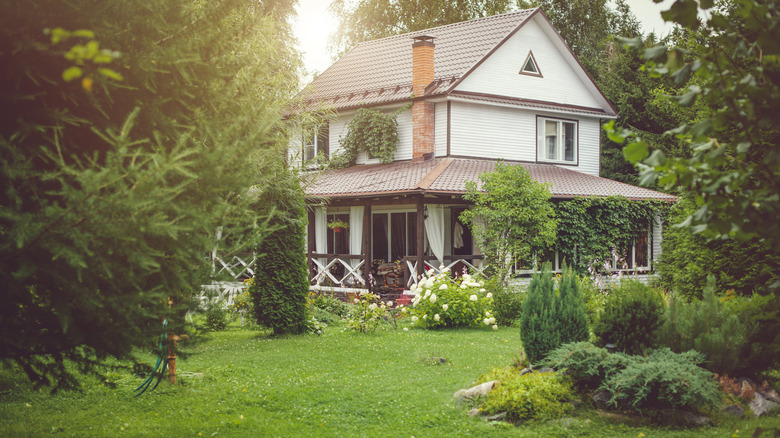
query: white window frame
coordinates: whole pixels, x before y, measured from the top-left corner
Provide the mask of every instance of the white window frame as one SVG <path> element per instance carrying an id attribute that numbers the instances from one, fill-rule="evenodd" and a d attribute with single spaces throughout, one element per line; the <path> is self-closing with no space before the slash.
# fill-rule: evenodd
<path id="1" fill-rule="evenodd" d="M 310 162 L 321 152 L 325 152 L 326 149 L 324 144 L 319 140 L 322 135 L 329 137 L 329 126 L 328 122 L 325 122 L 316 128 L 309 129 L 301 136 L 301 162 L 304 167 L 316 167 Z M 330 139 L 328 138 L 326 143 L 330 143 Z M 311 156 L 309 156 L 307 152 L 311 151 Z"/>
<path id="2" fill-rule="evenodd" d="M 579 147 L 578 140 L 579 142 L 579 120 L 557 118 L 542 116 L 537 116 L 537 162 L 545 162 L 572 165 L 578 165 Z M 566 131 L 565 127 L 567 124 L 572 126 L 571 133 L 573 137 L 573 152 L 571 160 L 567 160 L 565 156 Z M 555 143 L 555 150 L 552 157 L 548 157 L 549 153 L 548 134 L 548 123 L 555 123 L 555 129 L 554 133 Z"/>

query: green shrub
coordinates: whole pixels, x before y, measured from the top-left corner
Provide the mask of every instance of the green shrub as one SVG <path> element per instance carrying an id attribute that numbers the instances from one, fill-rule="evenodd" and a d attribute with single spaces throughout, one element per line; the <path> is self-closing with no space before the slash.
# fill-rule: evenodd
<path id="1" fill-rule="evenodd" d="M 623 280 L 617 287 L 613 288 L 606 300 L 604 310 L 599 316 L 598 322 L 594 328 L 595 335 L 599 338 L 602 345 L 610 343 L 614 344 L 617 350 L 632 354 L 641 353 L 655 345 L 657 330 L 660 325 L 664 307 L 662 298 L 659 292 L 636 280 Z"/>
<path id="2" fill-rule="evenodd" d="M 525 296 L 524 288 L 520 286 L 504 286 L 498 277 L 493 277 L 485 282 L 485 289 L 491 293 L 493 297 L 494 316 L 496 320 L 496 324 L 500 326 L 512 326 L 520 319 L 522 312 L 523 300 Z"/>
<path id="3" fill-rule="evenodd" d="M 696 365 L 702 360 L 702 356 L 694 351 L 678 354 L 666 348 L 653 351 L 647 356 L 610 353 L 605 349 L 596 347 L 589 343 L 575 343 L 565 345 L 549 354 L 547 364 L 570 375 L 578 386 L 592 390 L 601 389 L 608 391 L 611 397 L 608 403 L 614 407 L 637 409 L 683 408 L 698 409 L 717 405 L 720 401 L 717 385 L 710 372 Z"/>
<path id="4" fill-rule="evenodd" d="M 523 348 L 531 363 L 535 363 L 541 360 L 551 351 L 560 345 L 559 333 L 555 329 L 555 291 L 551 273 L 546 269 L 543 273 L 534 275 L 529 285 L 527 294 L 524 300 L 520 326 L 520 332 Z"/>
<path id="5" fill-rule="evenodd" d="M 739 365 L 735 371 L 735 374 L 757 378 L 764 371 L 780 369 L 780 295 L 771 294 L 767 295 L 754 294 L 749 297 L 739 296 L 729 290 L 723 298 L 725 306 L 737 315 L 748 330 L 748 345 L 743 351 Z"/>
<path id="6" fill-rule="evenodd" d="M 748 345 L 748 328 L 745 322 L 741 321 L 738 315 L 722 303 L 715 293 L 715 278 L 711 275 L 703 293 L 703 299 L 687 303 L 676 293 L 671 294 L 669 303 L 663 316 L 663 324 L 659 331 L 659 343 L 676 352 L 696 350 L 705 356 L 704 366 L 711 371 L 721 374 L 730 374 L 741 364 Z"/>
<path id="7" fill-rule="evenodd" d="M 496 318 L 493 314 L 493 295 L 483 287 L 484 282 L 465 274 L 456 278 L 451 277 L 448 268 L 436 276 L 425 276 L 411 289 L 415 294 L 410 311 L 412 325 L 426 328 L 491 326 L 497 330 Z"/>
<path id="8" fill-rule="evenodd" d="M 347 323 L 347 329 L 362 333 L 369 333 L 375 331 L 379 324 L 387 318 L 387 310 L 386 303 L 380 300 L 379 296 L 372 293 L 365 293 L 354 299 L 354 305 L 350 307 L 350 311 Z"/>
<path id="9" fill-rule="evenodd" d="M 580 290 L 584 300 L 586 316 L 590 327 L 594 327 L 598 319 L 598 314 L 603 312 L 607 296 L 605 292 L 597 287 L 592 278 L 587 276 L 579 276 L 578 278 Z"/>
<path id="10" fill-rule="evenodd" d="M 563 345 L 550 353 L 547 357 L 545 364 L 558 370 L 565 370 L 567 374 L 573 378 L 574 382 L 578 387 L 593 390 L 598 389 L 605 377 L 613 375 L 626 367 L 628 361 L 627 356 L 618 354 L 611 354 L 604 348 L 597 347 L 589 342 L 578 342 Z"/>
<path id="11" fill-rule="evenodd" d="M 304 228 L 306 219 L 303 195 L 299 182 L 291 176 L 282 175 L 275 184 L 268 187 L 259 197 L 258 205 L 264 206 L 274 205 L 279 209 L 275 211 L 271 225 L 279 228 L 265 238 L 257 253 L 263 254 L 256 263 L 256 274 L 249 286 L 249 292 L 253 301 L 254 313 L 258 324 L 272 329 L 274 334 L 298 334 L 307 330 L 306 300 L 309 288 L 306 253 L 301 249 L 305 247 Z"/>
<path id="12" fill-rule="evenodd" d="M 709 275 L 714 275 L 722 290 L 734 289 L 739 295 L 747 295 L 769 289 L 780 271 L 780 255 L 755 239 L 745 242 L 732 239 L 708 241 L 702 234 L 694 234 L 686 227 L 665 226 L 662 244 L 662 254 L 656 266 L 659 273 L 660 283 L 664 289 L 675 291 L 689 301 L 696 298 L 701 298 Z M 699 208 L 695 203 L 692 195 L 681 197 L 670 209 L 669 222 L 675 224 L 683 222 Z"/>
<path id="13" fill-rule="evenodd" d="M 580 292 L 580 283 L 576 274 L 570 269 L 564 268 L 563 274 L 559 278 L 557 299 L 556 306 L 557 310 L 556 315 L 558 321 L 557 328 L 560 334 L 559 343 L 564 344 L 574 342 L 588 341 L 589 335 L 589 328 L 585 310 L 585 304 L 582 296 Z"/>
<path id="14" fill-rule="evenodd" d="M 342 317 L 336 314 L 318 307 L 315 307 L 313 311 L 311 312 L 311 316 L 318 321 L 330 325 L 332 325 L 341 321 Z"/>
<path id="15" fill-rule="evenodd" d="M 220 301 L 209 306 L 205 314 L 205 325 L 207 329 L 214 331 L 221 331 L 225 329 L 228 323 L 227 319 L 228 311 L 223 308 Z"/>
<path id="16" fill-rule="evenodd" d="M 534 275 L 529 285 L 527 295 L 524 300 L 521 321 L 521 338 L 524 349 L 531 363 L 538 363 L 551 351 L 557 348 L 564 343 L 588 340 L 589 333 L 585 312 L 584 301 L 579 292 L 579 284 L 574 273 L 567 269 L 562 276 L 558 278 L 557 290 L 551 273 L 547 270 L 540 274 Z"/>
<path id="17" fill-rule="evenodd" d="M 336 298 L 322 294 L 316 294 L 313 300 L 314 307 L 336 315 L 343 318 L 349 314 L 349 305 L 346 303 Z"/>
<path id="18" fill-rule="evenodd" d="M 562 417 L 573 410 L 573 406 L 568 402 L 574 397 L 569 380 L 554 373 L 542 373 L 534 372 L 521 375 L 517 369 L 509 367 L 502 369 L 494 369 L 479 379 L 478 383 L 496 380 L 500 382 L 488 394 L 480 406 L 480 410 L 489 414 L 507 412 L 507 420 L 515 422 L 537 420 L 548 420 Z"/>
<path id="19" fill-rule="evenodd" d="M 605 378 L 603 385 L 612 395 L 609 404 L 618 407 L 637 409 L 648 408 L 676 408 L 700 409 L 719 405 L 720 401 L 718 386 L 711 373 L 697 365 L 703 357 L 694 351 L 677 354 L 666 348 L 653 351 L 649 356 L 632 356 L 624 369 Z"/>

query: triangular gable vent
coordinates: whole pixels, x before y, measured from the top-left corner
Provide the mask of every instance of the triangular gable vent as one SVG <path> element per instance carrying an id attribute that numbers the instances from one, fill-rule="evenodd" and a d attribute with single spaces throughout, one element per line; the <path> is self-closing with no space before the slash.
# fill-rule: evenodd
<path id="1" fill-rule="evenodd" d="M 522 74 L 542 77 L 541 71 L 539 69 L 532 51 L 530 51 L 526 59 L 520 72 L 518 73 Z"/>

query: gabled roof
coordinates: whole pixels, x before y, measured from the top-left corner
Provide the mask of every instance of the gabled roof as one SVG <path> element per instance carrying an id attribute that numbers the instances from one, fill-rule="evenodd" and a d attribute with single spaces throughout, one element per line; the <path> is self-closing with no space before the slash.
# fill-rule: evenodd
<path id="1" fill-rule="evenodd" d="M 438 158 L 417 163 L 409 161 L 395 162 L 390 164 L 362 165 L 321 173 L 305 190 L 307 198 L 328 198 L 332 199 L 419 193 L 460 195 L 466 192 L 465 181 L 474 181 L 479 184 L 479 174 L 495 170 L 496 160 L 445 158 Z M 535 181 L 551 184 L 550 190 L 553 198 L 596 197 L 621 196 L 634 200 L 656 199 L 670 202 L 676 200 L 675 196 L 607 179 L 554 165 L 519 162 L 506 162 L 524 167 Z"/>
<path id="2" fill-rule="evenodd" d="M 488 55 L 497 46 L 540 10 L 536 8 L 462 22 L 360 43 L 344 55 L 328 69 L 316 78 L 305 92 L 307 100 L 323 101 L 338 110 L 367 105 L 385 104 L 409 99 L 412 92 L 412 37 L 426 35 L 435 37 L 434 66 L 434 83 L 426 90 L 427 95 L 441 94 Z"/>

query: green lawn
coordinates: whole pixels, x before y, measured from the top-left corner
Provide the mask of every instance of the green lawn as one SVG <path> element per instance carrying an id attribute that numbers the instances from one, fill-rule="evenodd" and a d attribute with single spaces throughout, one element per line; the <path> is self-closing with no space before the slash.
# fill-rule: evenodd
<path id="1" fill-rule="evenodd" d="M 595 436 L 658 437 L 687 436 L 750 437 L 756 427 L 780 429 L 780 416 L 742 421 L 725 420 L 717 426 L 685 431 L 654 427 L 636 427 L 605 421 L 590 410 L 580 410 L 571 421 L 509 427 L 466 416 L 469 407 L 456 405 L 452 395 L 492 367 L 501 367 L 510 363 L 520 344 L 518 329 L 483 330 L 405 331 L 390 329 L 367 335 L 339 332 L 339 327 L 329 327 L 321 337 L 312 335 L 273 339 L 266 333 L 231 327 L 229 331 L 214 333 L 185 349 L 192 354 L 177 361 L 181 385 L 172 386 L 164 382 L 154 391 L 135 398 L 132 391 L 142 381 L 128 373 L 115 374 L 116 390 L 86 378 L 82 393 L 63 392 L 52 396 L 46 391 L 33 391 L 6 370 L 0 377 L 0 436 L 281 436 L 285 437 L 320 436 L 367 436 L 414 437 L 505 436 L 541 437 Z M 434 365 L 425 359 L 434 356 L 446 358 L 448 364 Z"/>

